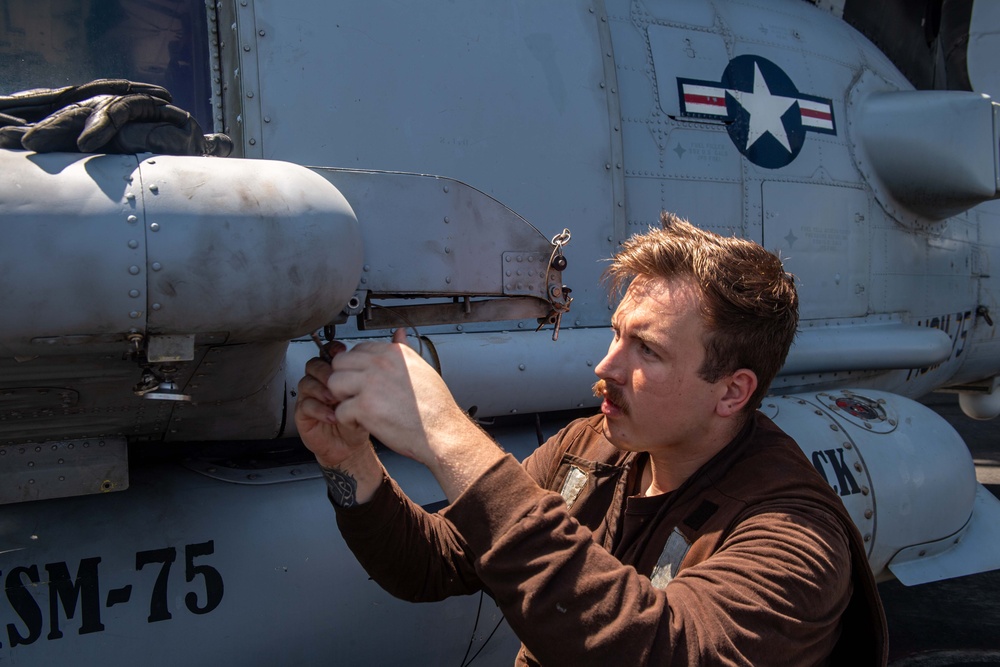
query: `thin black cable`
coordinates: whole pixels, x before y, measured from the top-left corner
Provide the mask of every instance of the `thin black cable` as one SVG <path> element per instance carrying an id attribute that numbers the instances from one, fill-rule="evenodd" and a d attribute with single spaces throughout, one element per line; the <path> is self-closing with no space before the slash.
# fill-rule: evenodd
<path id="1" fill-rule="evenodd" d="M 470 660 L 465 664 L 461 667 L 469 667 L 476 658 L 482 650 L 483 650 L 505 619 L 501 614 L 501 618 L 496 625 L 493 630 Z"/>
<path id="2" fill-rule="evenodd" d="M 468 646 L 460 664 L 460 667 L 467 667 L 466 660 L 469 654 L 469 652 L 474 641 L 475 632 L 478 627 L 483 598 L 483 591 L 481 588 L 480 595 L 474 627 L 471 634 Z"/>
<path id="3" fill-rule="evenodd" d="M 424 348 L 422 339 L 416 326 L 404 315 L 393 308 L 377 304 L 372 304 L 372 308 L 377 308 L 391 313 L 405 324 L 404 329 L 408 328 L 413 330 L 414 336 L 417 340 L 419 347 L 417 351 L 420 356 L 423 356 Z"/>

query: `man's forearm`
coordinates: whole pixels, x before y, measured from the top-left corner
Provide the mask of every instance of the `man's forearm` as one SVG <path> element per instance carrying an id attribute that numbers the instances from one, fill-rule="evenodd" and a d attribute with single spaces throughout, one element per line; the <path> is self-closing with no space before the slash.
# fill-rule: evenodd
<path id="1" fill-rule="evenodd" d="M 366 446 L 361 448 L 349 458 L 330 466 L 318 456 L 317 461 L 326 481 L 331 501 L 341 507 L 350 507 L 368 502 L 382 482 L 384 470 L 370 442 Z"/>
<path id="2" fill-rule="evenodd" d="M 454 502 L 466 489 L 488 469 L 505 455 L 502 449 L 477 425 L 462 414 L 449 428 L 443 428 L 437 433 L 429 437 L 433 459 L 426 463 L 438 482 L 450 502 Z"/>

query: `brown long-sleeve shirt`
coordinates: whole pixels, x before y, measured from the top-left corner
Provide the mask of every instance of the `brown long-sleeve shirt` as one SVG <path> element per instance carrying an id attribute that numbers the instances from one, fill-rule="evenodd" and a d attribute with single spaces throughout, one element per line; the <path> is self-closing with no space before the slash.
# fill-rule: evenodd
<path id="1" fill-rule="evenodd" d="M 338 523 L 348 544 L 373 579 L 398 598 L 425 601 L 487 589 L 524 645 L 516 663 L 524 665 L 883 665 L 887 656 L 885 621 L 860 536 L 837 497 L 790 438 L 759 413 L 745 431 L 674 492 L 650 498 L 638 496 L 644 454 L 623 453 L 602 437 L 601 416 L 574 422 L 531 455 L 521 466 L 510 455 L 496 464 L 440 514 L 428 514 L 410 501 L 388 477 L 370 502 L 352 509 L 337 508 Z"/>

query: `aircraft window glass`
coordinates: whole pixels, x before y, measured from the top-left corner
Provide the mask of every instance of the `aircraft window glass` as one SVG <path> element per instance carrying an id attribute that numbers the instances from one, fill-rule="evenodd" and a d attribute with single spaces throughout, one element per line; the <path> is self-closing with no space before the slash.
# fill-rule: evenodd
<path id="1" fill-rule="evenodd" d="M 161 85 L 172 93 L 176 105 L 192 113 L 206 133 L 212 131 L 211 90 L 206 6 L 204 0 L 147 0 L 143 2 L 124 0 L 68 0 L 41 3 L 36 0 L 5 0 L 0 6 L 0 92 L 6 94 L 33 88 L 54 88 L 85 83 L 98 78 L 122 78 Z"/>

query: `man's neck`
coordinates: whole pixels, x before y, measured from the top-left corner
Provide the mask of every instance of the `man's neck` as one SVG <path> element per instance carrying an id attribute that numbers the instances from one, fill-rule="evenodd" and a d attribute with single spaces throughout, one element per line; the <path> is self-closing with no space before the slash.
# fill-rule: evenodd
<path id="1" fill-rule="evenodd" d="M 735 424 L 727 424 L 728 428 L 722 429 L 697 443 L 672 449 L 665 452 L 650 453 L 642 473 L 641 488 L 644 496 L 653 496 L 674 491 L 731 442 L 743 429 L 746 420 L 740 420 Z"/>

